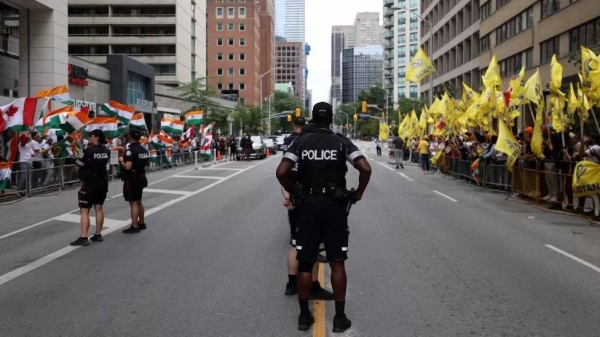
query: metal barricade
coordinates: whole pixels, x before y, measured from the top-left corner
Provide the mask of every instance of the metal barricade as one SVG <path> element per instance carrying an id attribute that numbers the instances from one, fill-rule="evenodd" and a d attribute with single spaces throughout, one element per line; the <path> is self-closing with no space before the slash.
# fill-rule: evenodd
<path id="1" fill-rule="evenodd" d="M 24 199 L 28 196 L 27 192 L 29 187 L 29 181 L 28 177 L 29 173 L 29 163 L 14 163 L 12 169 L 10 177 L 5 186 L 4 190 L 0 191 L 0 204 L 5 205 L 14 203 Z"/>
<path id="2" fill-rule="evenodd" d="M 61 163 L 60 168 L 62 183 L 62 189 L 77 187 L 80 185 L 79 174 L 76 169 L 75 160 L 74 158 L 61 158 L 60 163 Z"/>
<path id="3" fill-rule="evenodd" d="M 58 194 L 62 189 L 62 178 L 60 160 L 49 159 L 45 159 L 38 162 L 33 162 L 30 169 L 30 183 L 28 191 L 28 196 L 34 196 L 52 194 Z"/>
<path id="4" fill-rule="evenodd" d="M 511 176 L 510 172 L 505 164 L 486 163 L 488 164 L 480 165 L 480 169 L 482 181 L 483 188 L 495 188 L 510 191 L 511 187 Z"/>

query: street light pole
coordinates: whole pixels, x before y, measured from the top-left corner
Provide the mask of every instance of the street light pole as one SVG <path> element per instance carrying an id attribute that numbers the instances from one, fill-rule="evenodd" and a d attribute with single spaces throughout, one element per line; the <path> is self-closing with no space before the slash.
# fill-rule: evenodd
<path id="1" fill-rule="evenodd" d="M 282 67 L 274 67 L 260 76 L 259 85 L 260 83 L 260 95 L 259 93 L 260 99 L 260 103 L 261 115 L 262 117 L 263 109 L 263 102 L 264 98 L 263 93 L 263 88 L 262 83 L 264 75 L 265 76 L 271 72 L 277 69 L 279 69 Z"/>

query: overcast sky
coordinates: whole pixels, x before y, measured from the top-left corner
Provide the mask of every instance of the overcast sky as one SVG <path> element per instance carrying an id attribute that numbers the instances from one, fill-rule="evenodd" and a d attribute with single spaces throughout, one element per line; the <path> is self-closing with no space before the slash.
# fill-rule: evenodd
<path id="1" fill-rule="evenodd" d="M 383 0 L 306 0 L 306 41 L 311 47 L 311 53 L 308 59 L 308 67 L 309 71 L 308 80 L 308 89 L 312 91 L 312 98 L 313 104 L 322 101 L 329 101 L 331 54 L 331 27 L 334 25 L 352 25 L 357 12 L 377 12 L 381 13 L 383 9 Z"/>

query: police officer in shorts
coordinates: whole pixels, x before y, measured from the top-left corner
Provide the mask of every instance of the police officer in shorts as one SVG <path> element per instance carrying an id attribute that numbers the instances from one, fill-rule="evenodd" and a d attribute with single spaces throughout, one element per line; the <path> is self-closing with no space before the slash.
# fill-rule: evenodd
<path id="1" fill-rule="evenodd" d="M 74 246 L 88 246 L 90 243 L 87 236 L 90 225 L 90 208 L 94 207 L 96 218 L 96 223 L 95 234 L 91 237 L 91 241 L 98 242 L 104 241 L 101 234 L 104 218 L 103 205 L 107 195 L 108 189 L 108 184 L 107 165 L 109 160 L 110 154 L 109 150 L 105 147 L 106 140 L 102 130 L 95 129 L 89 133 L 89 146 L 82 151 L 80 158 L 75 161 L 75 165 L 79 172 L 79 177 L 82 183 L 81 189 L 78 193 L 78 201 L 80 210 L 81 222 L 81 236 L 69 245 Z"/>
<path id="2" fill-rule="evenodd" d="M 333 332 L 337 333 L 345 331 L 351 327 L 351 322 L 345 314 L 345 298 L 347 281 L 344 262 L 347 258 L 349 232 L 347 220 L 350 206 L 361 199 L 370 179 L 371 168 L 366 159 L 352 142 L 342 135 L 333 132 L 328 128 L 332 122 L 333 114 L 331 105 L 321 101 L 313 107 L 313 124 L 305 127 L 297 140 L 289 147 L 277 169 L 276 175 L 282 186 L 291 196 L 292 203 L 298 211 L 298 228 L 296 240 L 297 258 L 299 262 L 297 281 L 300 312 L 298 323 L 298 330 L 307 331 L 314 322 L 314 318 L 310 312 L 308 302 L 311 284 L 312 267 L 317 260 L 320 242 L 324 242 L 326 252 L 332 272 L 331 277 L 335 302 L 335 315 L 333 321 Z M 346 176 L 347 170 L 346 161 L 350 162 L 359 172 L 359 183 L 356 190 L 346 191 Z M 298 184 L 293 182 L 292 169 L 298 162 L 300 171 Z"/>
<path id="3" fill-rule="evenodd" d="M 130 206 L 131 222 L 131 226 L 123 231 L 123 233 L 130 234 L 138 233 L 142 230 L 147 228 L 144 217 L 145 210 L 142 201 L 143 190 L 148 184 L 145 172 L 146 167 L 149 166 L 149 152 L 140 144 L 141 134 L 141 130 L 135 128 L 130 130 L 129 137 L 130 146 L 126 150 L 124 156 L 119 158 L 119 163 L 123 171 L 122 179 L 124 183 L 123 186 L 123 194 L 125 201 L 129 202 Z"/>
<path id="4" fill-rule="evenodd" d="M 297 292 L 297 278 L 298 264 L 296 248 L 296 237 L 298 212 L 291 204 L 288 193 L 282 189 L 284 200 L 284 205 L 288 210 L 288 217 L 291 231 L 290 242 L 291 247 L 287 254 L 288 282 L 286 286 L 285 295 L 295 295 Z M 327 300 L 329 301 L 334 299 L 332 293 L 322 288 L 318 280 L 318 265 L 315 263 L 312 273 L 312 283 L 310 291 L 310 297 L 316 299 Z M 300 134 L 302 129 L 306 124 L 306 120 L 303 116 L 295 119 L 293 123 L 294 127 L 294 132 L 289 136 L 285 138 L 282 148 L 284 154 L 289 146 L 297 139 Z M 298 171 L 298 164 L 296 163 L 292 170 L 292 178 L 293 182 L 298 181 L 299 174 Z"/>

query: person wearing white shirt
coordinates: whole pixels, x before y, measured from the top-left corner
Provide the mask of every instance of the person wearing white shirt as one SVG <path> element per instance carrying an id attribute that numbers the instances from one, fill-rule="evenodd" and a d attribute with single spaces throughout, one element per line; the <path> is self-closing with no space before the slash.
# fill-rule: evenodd
<path id="1" fill-rule="evenodd" d="M 18 148 L 19 154 L 18 171 L 19 169 L 18 182 L 18 190 L 22 191 L 26 190 L 27 186 L 27 178 L 29 170 L 30 165 L 30 161 L 33 155 L 33 151 L 30 144 L 30 139 L 26 134 L 21 134 L 19 140 Z"/>
<path id="2" fill-rule="evenodd" d="M 43 182 L 45 178 L 45 170 L 42 170 L 43 160 L 42 156 L 41 147 L 42 138 L 39 132 L 32 132 L 32 140 L 29 142 L 33 152 L 32 160 L 31 158 L 33 170 L 31 176 L 31 180 L 32 184 L 31 188 L 37 188 L 41 182 Z"/>

